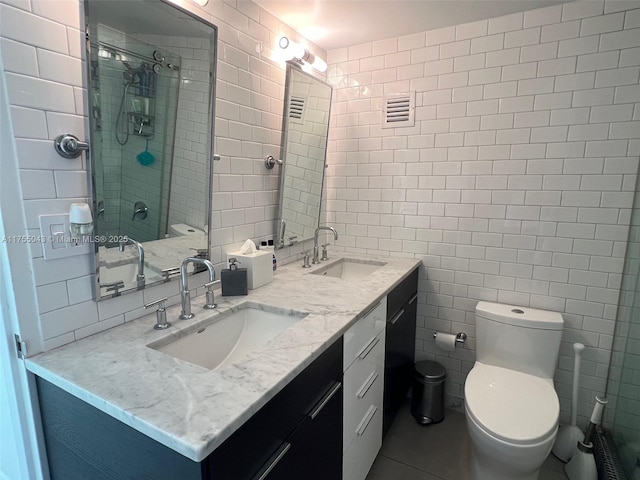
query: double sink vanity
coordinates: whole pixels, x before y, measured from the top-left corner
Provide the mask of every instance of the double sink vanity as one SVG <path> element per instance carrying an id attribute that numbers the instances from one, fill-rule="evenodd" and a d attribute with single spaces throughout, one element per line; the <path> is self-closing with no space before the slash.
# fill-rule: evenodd
<path id="1" fill-rule="evenodd" d="M 242 297 L 217 297 L 218 309 L 203 310 L 204 295 L 192 298 L 194 319 L 178 320 L 180 304 L 165 310 L 172 327 L 163 331 L 154 330 L 155 313 L 27 360 L 27 368 L 36 375 L 51 478 L 176 479 L 285 479 L 289 478 L 363 480 L 380 447 L 382 435 L 407 391 L 414 357 L 418 259 L 385 257 L 371 258 L 351 255 L 305 269 L 297 262 L 279 268 L 273 282 Z"/>

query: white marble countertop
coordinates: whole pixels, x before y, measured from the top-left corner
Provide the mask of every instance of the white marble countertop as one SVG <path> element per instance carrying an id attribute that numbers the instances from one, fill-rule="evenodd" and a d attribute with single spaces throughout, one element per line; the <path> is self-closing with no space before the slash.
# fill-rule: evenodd
<path id="1" fill-rule="evenodd" d="M 422 262 L 412 258 L 380 257 L 353 255 L 347 257 L 387 262 L 360 282 L 351 282 L 310 273 L 340 258 L 337 254 L 332 260 L 305 270 L 298 261 L 278 269 L 271 284 L 259 288 L 242 297 L 216 297 L 219 306 L 217 311 L 202 310 L 204 295 L 192 299 L 194 318 L 190 320 L 178 320 L 180 305 L 167 308 L 167 319 L 174 325 L 166 331 L 154 331 L 155 313 L 76 342 L 27 359 L 26 364 L 30 371 L 106 413 L 194 461 L 201 461 L 206 457 L 349 328 L 369 306 L 373 305 Z M 217 372 L 173 358 L 146 346 L 180 329 L 187 329 L 211 315 L 216 315 L 247 301 L 307 313 L 307 316 L 237 363 Z"/>

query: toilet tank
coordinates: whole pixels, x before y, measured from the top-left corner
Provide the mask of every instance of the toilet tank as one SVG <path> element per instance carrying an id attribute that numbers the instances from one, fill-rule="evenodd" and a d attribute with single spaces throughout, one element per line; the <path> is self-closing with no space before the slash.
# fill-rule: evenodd
<path id="1" fill-rule="evenodd" d="M 531 308 L 485 302 L 480 301 L 476 307 L 476 360 L 481 363 L 498 366 L 534 375 L 539 377 L 552 379 L 555 371 L 563 329 L 563 319 L 560 313 Z"/>
<path id="2" fill-rule="evenodd" d="M 204 236 L 205 232 L 202 230 L 183 223 L 178 224 L 171 224 L 169 227 L 168 232 L 171 237 L 186 236 Z"/>

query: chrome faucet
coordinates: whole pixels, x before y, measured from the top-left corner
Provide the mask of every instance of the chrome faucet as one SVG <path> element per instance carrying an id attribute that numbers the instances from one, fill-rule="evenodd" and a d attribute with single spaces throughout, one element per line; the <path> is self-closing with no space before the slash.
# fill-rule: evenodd
<path id="1" fill-rule="evenodd" d="M 338 240 L 338 234 L 334 227 L 328 226 L 320 226 L 315 230 L 314 237 L 313 259 L 312 262 L 314 264 L 320 264 L 319 255 L 318 238 L 320 230 L 327 230 L 333 232 L 334 236 L 334 240 Z"/>
<path id="2" fill-rule="evenodd" d="M 188 286 L 187 265 L 190 263 L 204 265 L 209 271 L 209 278 L 210 282 L 215 281 L 215 272 L 213 264 L 209 260 L 193 257 L 188 257 L 183 260 L 180 268 L 181 276 L 181 296 L 182 306 L 181 313 L 179 317 L 181 319 L 191 319 L 194 315 L 191 311 L 191 303 L 190 292 Z"/>
<path id="3" fill-rule="evenodd" d="M 119 251 L 123 253 L 125 249 L 125 245 L 130 244 L 136 246 L 138 253 L 138 272 L 136 278 L 138 287 L 144 287 L 145 283 L 144 266 L 145 258 L 144 254 L 144 250 L 141 243 L 140 243 L 130 238 L 119 242 Z"/>

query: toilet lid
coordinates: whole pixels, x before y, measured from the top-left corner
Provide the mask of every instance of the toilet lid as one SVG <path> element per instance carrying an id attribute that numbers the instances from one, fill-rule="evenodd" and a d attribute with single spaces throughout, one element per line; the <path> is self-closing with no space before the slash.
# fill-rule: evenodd
<path id="1" fill-rule="evenodd" d="M 542 378 L 500 367 L 476 363 L 468 375 L 465 384 L 465 401 L 468 414 L 489 433 L 508 443 L 523 444 L 536 443 L 546 438 L 557 428 L 559 415 L 559 400 L 551 382 Z"/>

